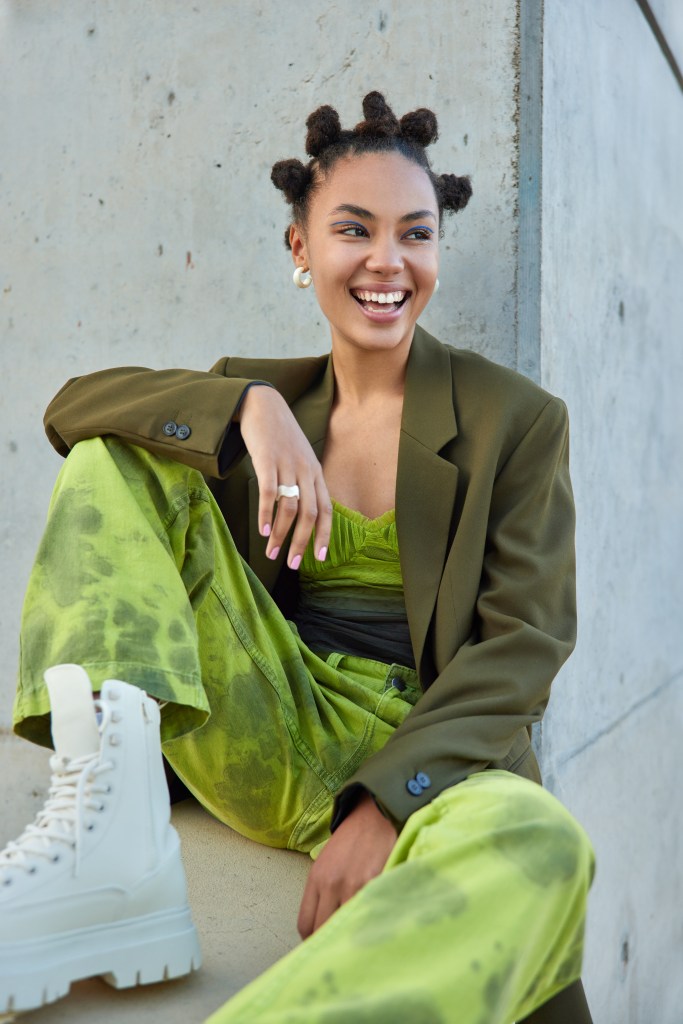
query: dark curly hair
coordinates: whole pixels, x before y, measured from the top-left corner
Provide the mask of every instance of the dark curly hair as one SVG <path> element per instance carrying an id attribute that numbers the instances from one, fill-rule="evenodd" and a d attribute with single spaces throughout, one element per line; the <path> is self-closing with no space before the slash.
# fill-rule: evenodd
<path id="1" fill-rule="evenodd" d="M 440 220 L 445 212 L 455 212 L 464 208 L 473 193 L 469 177 L 450 174 L 437 175 L 433 172 L 425 149 L 439 138 L 436 115 L 428 108 L 420 108 L 397 119 L 381 93 L 374 91 L 365 96 L 363 102 L 364 119 L 352 129 L 343 129 L 337 111 L 328 104 L 320 107 L 307 118 L 306 151 L 311 158 L 306 165 L 297 159 L 282 160 L 274 164 L 271 174 L 272 183 L 282 191 L 291 206 L 294 221 L 305 226 L 311 197 L 315 189 L 340 159 L 350 155 L 397 152 L 425 170 L 433 186 L 437 200 Z M 289 248 L 289 228 L 285 234 L 285 243 Z"/>

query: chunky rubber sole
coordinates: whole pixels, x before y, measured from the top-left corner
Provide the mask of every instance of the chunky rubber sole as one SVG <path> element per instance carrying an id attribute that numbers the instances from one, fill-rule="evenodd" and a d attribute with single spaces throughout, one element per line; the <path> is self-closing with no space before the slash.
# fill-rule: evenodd
<path id="1" fill-rule="evenodd" d="M 31 1010 L 53 1002 L 68 994 L 72 982 L 98 976 L 116 989 L 154 983 L 183 976 L 202 965 L 198 939 L 188 908 L 178 908 L 133 919 L 62 933 L 45 938 L 0 945 L 0 1014 Z"/>

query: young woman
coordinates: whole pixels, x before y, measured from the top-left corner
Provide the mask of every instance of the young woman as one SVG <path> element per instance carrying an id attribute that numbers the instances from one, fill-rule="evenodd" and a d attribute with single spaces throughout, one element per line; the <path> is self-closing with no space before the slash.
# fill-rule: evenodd
<path id="1" fill-rule="evenodd" d="M 30 1007 L 60 996 L 77 977 L 103 973 L 116 986 L 183 974 L 199 961 L 158 753 L 159 716 L 164 755 L 180 779 L 215 816 L 258 842 L 310 852 L 315 859 L 298 914 L 304 944 L 214 1014 L 211 1022 L 492 1022 L 590 1020 L 579 985 L 585 900 L 592 870 L 591 844 L 569 814 L 541 786 L 528 731 L 543 713 L 552 680 L 574 643 L 573 515 L 563 403 L 513 372 L 437 342 L 416 324 L 438 286 L 439 236 L 443 213 L 464 208 L 471 193 L 468 179 L 433 174 L 424 148 L 438 137 L 435 115 L 422 108 L 397 120 L 379 93 L 370 93 L 359 126 L 344 131 L 333 108 L 323 106 L 308 118 L 307 165 L 292 159 L 275 164 L 272 178 L 293 207 L 288 239 L 300 288 L 312 284 L 332 335 L 330 356 L 287 360 L 222 358 L 209 373 L 123 368 L 69 381 L 47 409 L 50 441 L 68 458 L 58 481 L 24 608 L 16 732 L 56 748 L 50 798 L 37 820 L 0 858 L 5 935 L 0 936 L 0 1006 Z"/>

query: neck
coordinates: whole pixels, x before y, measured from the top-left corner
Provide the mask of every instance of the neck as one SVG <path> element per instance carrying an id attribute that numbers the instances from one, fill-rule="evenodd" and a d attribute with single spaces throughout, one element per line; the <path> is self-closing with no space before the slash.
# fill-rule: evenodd
<path id="1" fill-rule="evenodd" d="M 359 405 L 382 398 L 402 396 L 404 391 L 407 362 L 410 350 L 410 342 L 404 343 L 391 350 L 370 351 L 337 343 L 333 339 L 332 354 L 337 400 Z"/>

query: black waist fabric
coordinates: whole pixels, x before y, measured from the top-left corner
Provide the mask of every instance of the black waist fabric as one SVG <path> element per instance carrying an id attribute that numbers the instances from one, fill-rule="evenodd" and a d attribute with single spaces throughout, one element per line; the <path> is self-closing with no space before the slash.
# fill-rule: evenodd
<path id="1" fill-rule="evenodd" d="M 324 613 L 300 605 L 293 618 L 302 640 L 313 652 L 334 652 L 372 659 L 390 664 L 394 663 L 416 668 L 407 619 L 381 613 L 361 615 L 347 618 L 337 614 Z"/>

